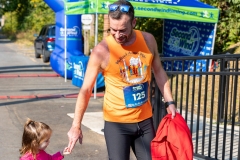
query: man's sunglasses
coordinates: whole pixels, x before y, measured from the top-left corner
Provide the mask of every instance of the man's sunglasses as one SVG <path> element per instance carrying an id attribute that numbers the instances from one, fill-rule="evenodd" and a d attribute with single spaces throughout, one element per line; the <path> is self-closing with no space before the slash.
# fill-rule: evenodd
<path id="1" fill-rule="evenodd" d="M 120 5 L 114 4 L 110 4 L 109 6 L 109 10 L 114 12 L 115 11 L 119 8 L 120 11 L 126 13 L 129 11 L 130 7 L 131 6 L 125 5 Z"/>

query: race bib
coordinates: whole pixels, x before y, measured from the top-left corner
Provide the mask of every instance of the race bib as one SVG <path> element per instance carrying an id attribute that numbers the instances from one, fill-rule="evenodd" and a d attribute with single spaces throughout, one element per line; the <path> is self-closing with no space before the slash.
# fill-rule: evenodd
<path id="1" fill-rule="evenodd" d="M 134 108 L 138 107 L 142 105 L 148 101 L 148 82 L 146 82 L 144 83 L 135 85 L 126 87 L 123 88 L 125 103 L 126 107 L 129 108 Z"/>

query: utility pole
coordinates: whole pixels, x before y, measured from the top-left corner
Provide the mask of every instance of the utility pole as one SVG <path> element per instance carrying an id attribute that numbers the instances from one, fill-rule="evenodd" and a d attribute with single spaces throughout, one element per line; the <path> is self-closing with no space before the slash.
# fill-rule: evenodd
<path id="1" fill-rule="evenodd" d="M 110 27 L 108 14 L 104 14 L 104 26 L 103 30 L 104 30 L 103 34 L 103 38 L 107 37 L 109 34 L 109 32 L 108 31 Z"/>

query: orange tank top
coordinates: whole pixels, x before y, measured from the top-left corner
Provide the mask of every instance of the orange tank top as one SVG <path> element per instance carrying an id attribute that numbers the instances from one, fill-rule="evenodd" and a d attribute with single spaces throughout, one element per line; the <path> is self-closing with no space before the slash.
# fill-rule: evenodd
<path id="1" fill-rule="evenodd" d="M 110 57 L 108 65 L 103 71 L 103 75 L 105 80 L 105 93 L 104 97 L 103 108 L 104 120 L 112 122 L 128 123 L 132 123 L 139 122 L 148 118 L 152 116 L 152 109 L 149 98 L 150 94 L 151 67 L 153 56 L 148 47 L 141 32 L 142 31 L 134 30 L 136 34 L 136 39 L 134 43 L 128 46 L 123 46 L 117 43 L 111 35 L 106 38 L 110 54 Z"/>

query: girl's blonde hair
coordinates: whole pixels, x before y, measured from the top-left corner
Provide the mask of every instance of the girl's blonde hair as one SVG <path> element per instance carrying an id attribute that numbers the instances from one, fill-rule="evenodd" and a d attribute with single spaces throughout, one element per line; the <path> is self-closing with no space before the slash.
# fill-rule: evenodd
<path id="1" fill-rule="evenodd" d="M 20 154 L 23 155 L 29 152 L 33 155 L 34 159 L 36 159 L 36 154 L 38 153 L 40 144 L 46 140 L 46 138 L 50 138 L 52 131 L 52 129 L 46 124 L 42 122 L 37 122 L 30 119 L 27 119 L 27 120 L 24 126 L 24 129 L 22 137 L 22 146 L 20 150 Z"/>

